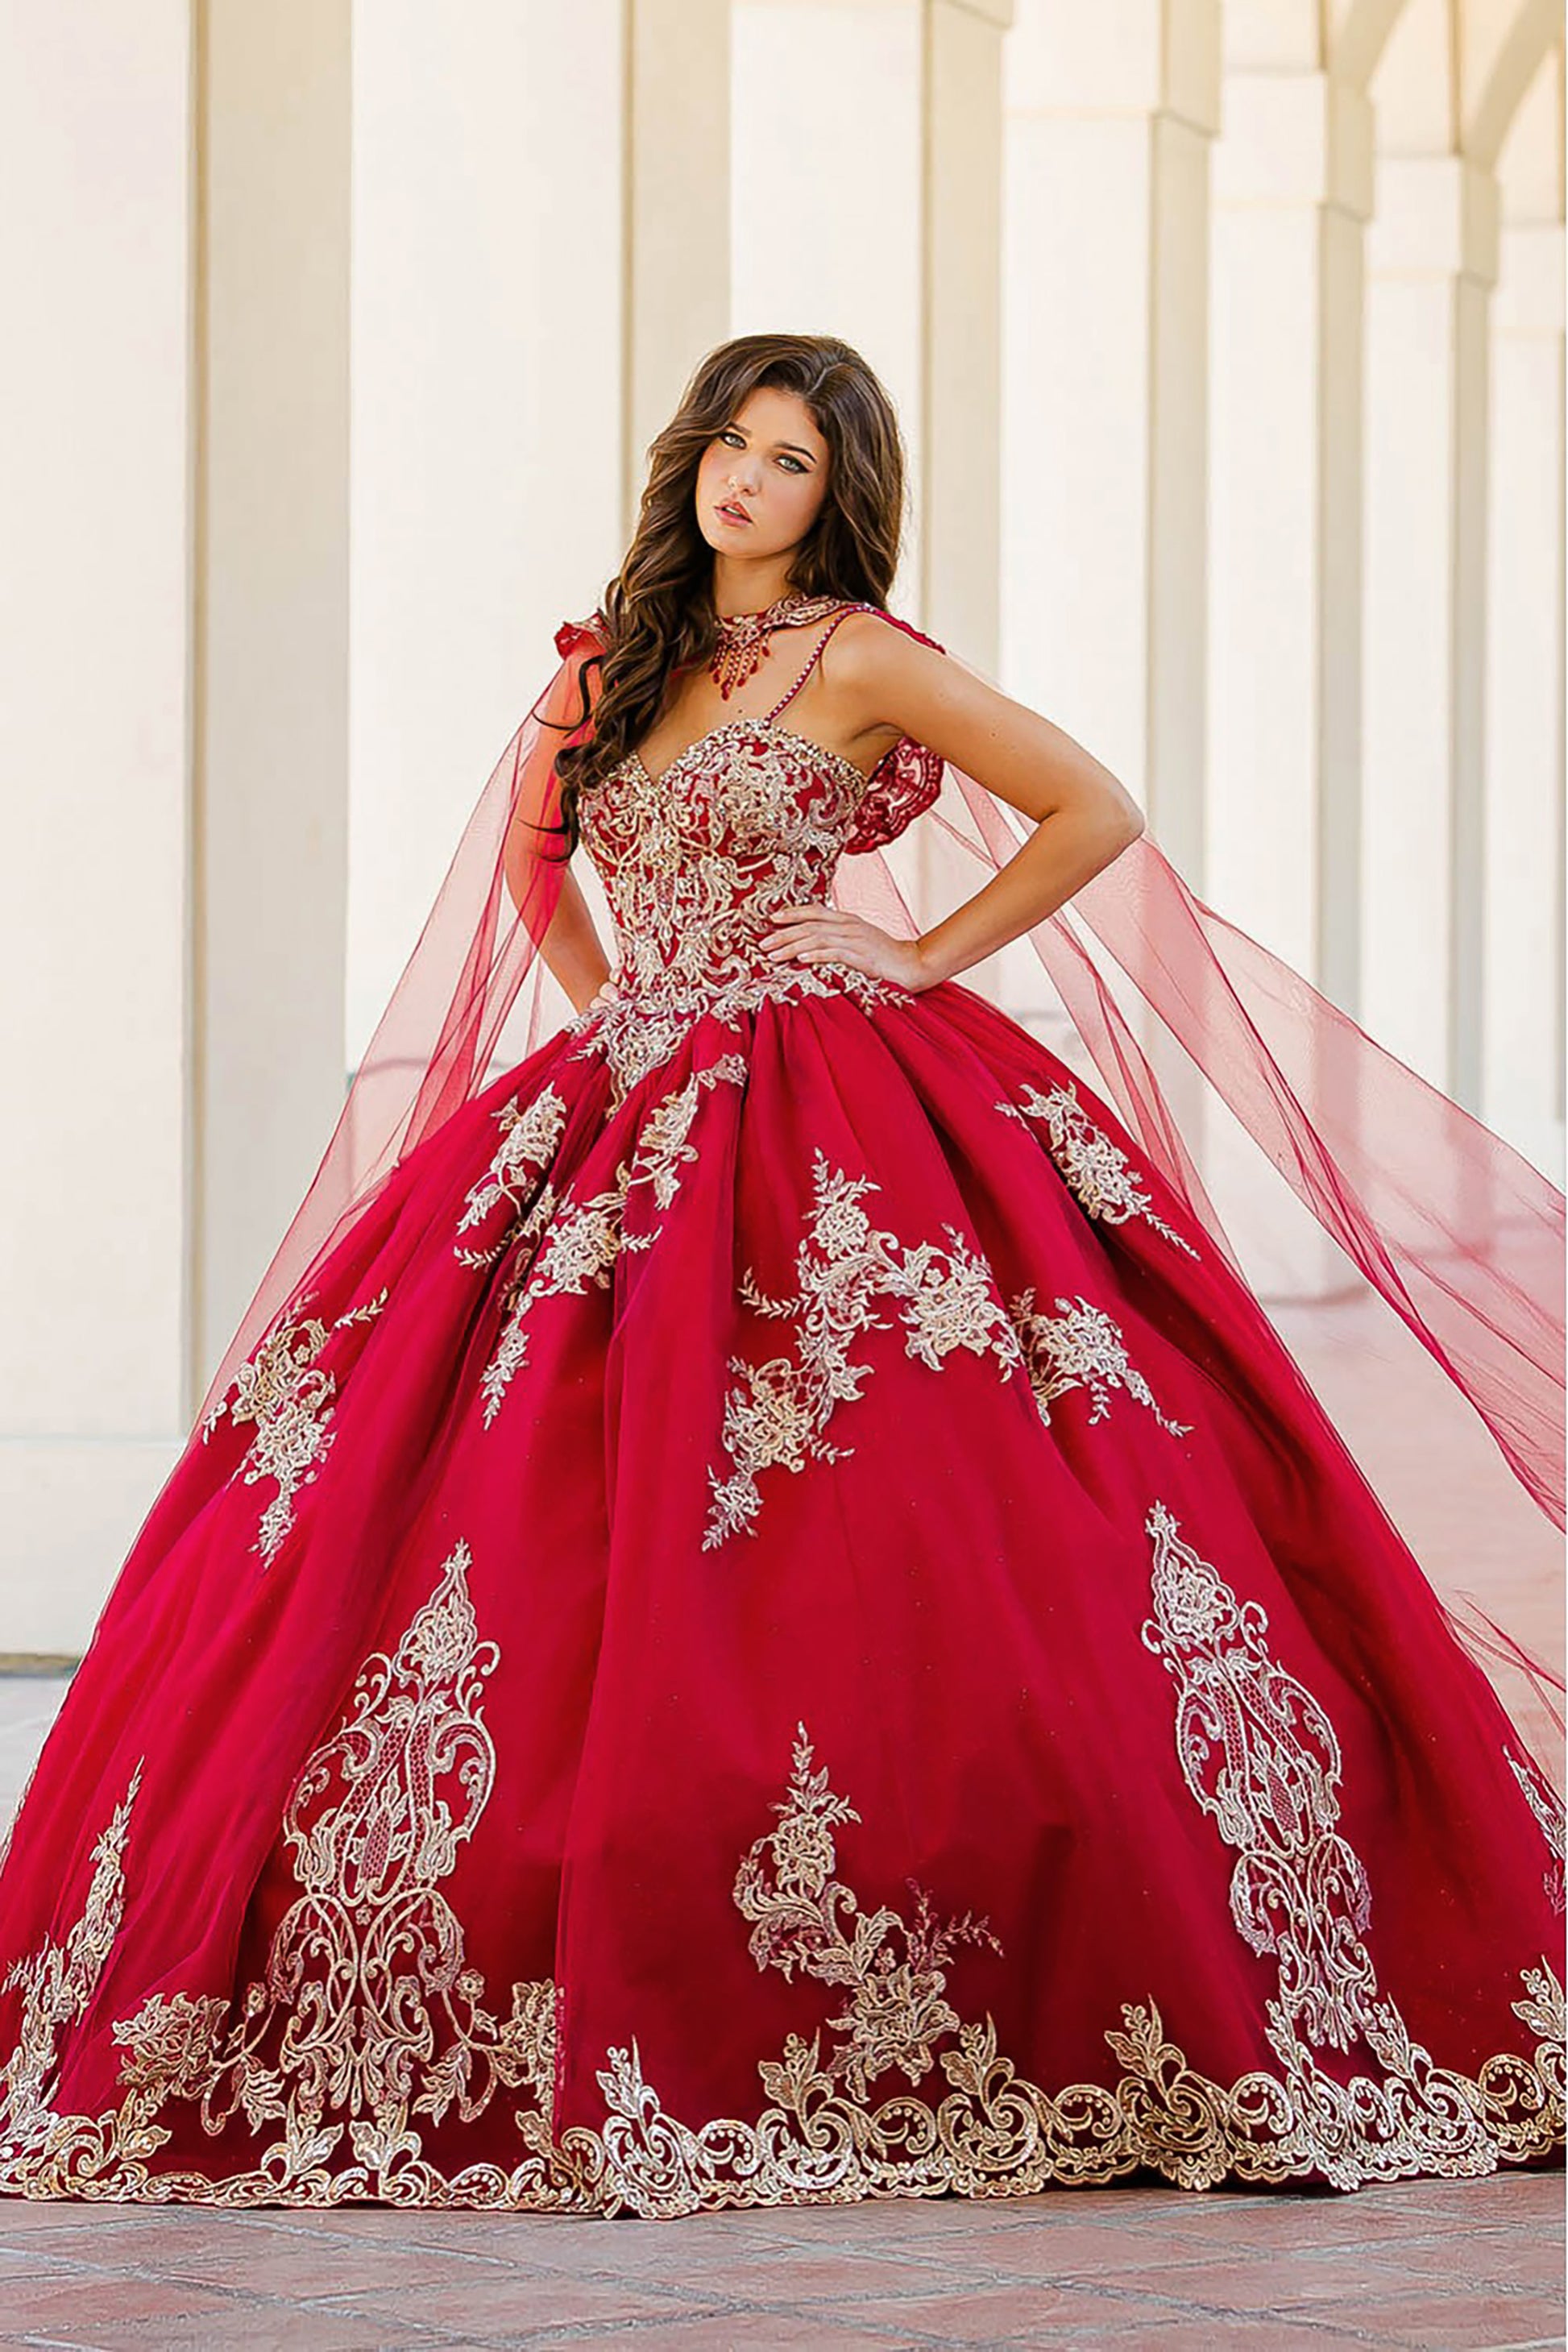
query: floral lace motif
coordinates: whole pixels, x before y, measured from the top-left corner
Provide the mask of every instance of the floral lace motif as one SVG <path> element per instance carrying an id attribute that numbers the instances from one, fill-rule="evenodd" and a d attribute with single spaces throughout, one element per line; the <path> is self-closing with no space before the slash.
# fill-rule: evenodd
<path id="1" fill-rule="evenodd" d="M 1003 1099 L 994 1106 L 998 1111 L 1021 1122 L 1032 1118 L 1045 1124 L 1048 1149 L 1068 1186 L 1089 1215 L 1112 1223 L 1138 1216 L 1194 1259 L 1200 1255 L 1183 1235 L 1153 1213 L 1151 1195 L 1138 1186 L 1138 1174 L 1112 1139 L 1089 1118 L 1070 1080 L 1058 1083 L 1044 1093 L 1026 1084 L 1019 1105 Z"/>
<path id="2" fill-rule="evenodd" d="M 244 1458 L 242 1478 L 248 1486 L 269 1478 L 277 1490 L 260 1516 L 256 1549 L 269 1566 L 293 1527 L 297 1493 L 316 1478 L 335 1433 L 329 1427 L 338 1393 L 338 1375 L 316 1362 L 333 1333 L 374 1320 L 385 1307 L 388 1295 L 384 1288 L 376 1297 L 342 1315 L 330 1326 L 318 1318 L 279 1321 L 264 1339 L 202 1425 L 205 1443 L 226 1414 L 232 1425 L 254 1423 L 256 1433 Z"/>
<path id="3" fill-rule="evenodd" d="M 1552 1858 L 1543 1877 L 1544 1887 L 1554 1910 L 1563 1914 L 1568 1902 L 1567 1872 L 1564 1854 L 1568 1854 L 1568 1827 L 1562 1796 L 1542 1773 L 1532 1759 L 1504 1749 L 1507 1759 L 1532 1811 Z"/>
<path id="4" fill-rule="evenodd" d="M 794 1352 L 754 1363 L 730 1359 L 736 1381 L 725 1397 L 721 1439 L 729 1467 L 709 1471 L 712 1502 L 702 1546 L 711 1549 L 737 1532 L 753 1533 L 763 1500 L 758 1480 L 771 1469 L 801 1472 L 810 1461 L 835 1463 L 853 1451 L 826 1436 L 839 1405 L 858 1401 L 872 1368 L 849 1359 L 858 1336 L 890 1327 L 890 1318 L 874 1311 L 879 1299 L 898 1303 L 907 1355 L 936 1370 L 956 1349 L 997 1359 L 1004 1381 L 1021 1371 L 1030 1382 L 1042 1422 L 1049 1425 L 1051 1402 L 1076 1388 L 1089 1390 L 1091 1424 L 1105 1416 L 1113 1389 L 1124 1390 L 1174 1435 L 1190 1432 L 1162 1411 L 1110 1315 L 1082 1298 L 1058 1297 L 1056 1316 L 1037 1311 L 1032 1287 L 1003 1306 L 989 1263 L 955 1226 L 944 1224 L 945 1243 L 904 1243 L 891 1231 L 874 1229 L 860 1202 L 880 1186 L 832 1168 L 819 1149 L 814 1159 L 814 1202 L 795 1258 L 796 1290 L 785 1298 L 764 1294 L 749 1267 L 739 1287 L 742 1300 L 757 1316 L 795 1325 Z"/>
<path id="5" fill-rule="evenodd" d="M 863 1913 L 853 1892 L 834 1877 L 833 1825 L 862 1818 L 847 1801 L 830 1793 L 826 1769 L 812 1771 L 813 1748 L 803 1722 L 798 1727 L 788 1796 L 773 1809 L 782 1816 L 778 1828 L 758 1839 L 742 1860 L 732 1892 L 742 1916 L 754 1923 L 748 1947 L 759 1968 L 775 1967 L 788 1979 L 795 1969 L 848 1991 L 847 2005 L 828 2021 L 828 2031 L 844 2036 L 821 2066 L 824 2079 L 844 2082 L 855 2099 L 866 2099 L 870 2083 L 894 2068 L 917 2084 L 932 2065 L 932 2043 L 960 2028 L 960 2018 L 943 1996 L 946 1967 L 958 1943 L 982 1944 L 999 1956 L 1003 1948 L 984 1919 L 969 1913 L 938 1926 L 929 1893 L 910 1881 L 916 1908 L 912 1926 L 886 1906 Z M 764 2088 L 776 2095 L 784 2092 L 788 2071 L 764 2065 L 761 2070 Z"/>
<path id="6" fill-rule="evenodd" d="M 1076 1300 L 1058 1296 L 1056 1316 L 1036 1311 L 1032 1286 L 1010 1302 L 1008 1312 L 1018 1331 L 1042 1420 L 1049 1424 L 1051 1402 L 1076 1387 L 1087 1387 L 1092 1402 L 1088 1419 L 1091 1426 L 1109 1412 L 1111 1390 L 1121 1388 L 1152 1412 L 1159 1424 L 1173 1434 L 1190 1434 L 1192 1425 L 1173 1420 L 1161 1410 L 1144 1376 L 1131 1364 L 1121 1330 L 1108 1313 L 1079 1295 Z"/>
<path id="7" fill-rule="evenodd" d="M 497 1116 L 502 1139 L 484 1178 L 469 1191 L 458 1231 L 460 1234 L 485 1222 L 503 1203 L 514 1213 L 526 1209 L 535 1193 L 541 1173 L 555 1157 L 565 1124 L 568 1107 L 552 1085 L 547 1084 L 525 1108 L 515 1101 L 503 1107 Z M 479 1269 L 494 1263 L 509 1244 L 505 1235 L 487 1248 L 477 1250 L 456 1245 L 456 1255 L 464 1265 Z"/>
<path id="8" fill-rule="evenodd" d="M 988 1266 L 956 1227 L 946 1225 L 947 1246 L 930 1242 L 905 1244 L 894 1233 L 874 1229 L 860 1202 L 879 1185 L 832 1169 L 819 1149 L 814 1158 L 814 1205 L 795 1256 L 795 1294 L 780 1299 L 763 1294 L 748 1267 L 740 1295 L 758 1317 L 790 1319 L 796 1327 L 794 1353 L 754 1365 L 732 1357 L 729 1368 L 739 1377 L 724 1401 L 721 1440 L 731 1467 L 709 1472 L 713 1499 L 703 1546 L 711 1549 L 737 1531 L 753 1532 L 762 1500 L 757 1479 L 773 1467 L 800 1472 L 808 1460 L 837 1461 L 853 1449 L 831 1444 L 824 1434 L 839 1404 L 858 1399 L 871 1367 L 849 1360 L 856 1336 L 890 1325 L 873 1307 L 879 1298 L 899 1303 L 907 1354 L 934 1369 L 956 1348 L 997 1357 L 1005 1378 L 1024 1362 L 1019 1339 L 996 1296 Z"/>
<path id="9" fill-rule="evenodd" d="M 516 1265 L 503 1295 L 501 1331 L 480 1381 L 486 1426 L 493 1425 L 513 1380 L 528 1362 L 528 1318 L 541 1298 L 607 1286 L 622 1253 L 649 1250 L 658 1237 L 658 1226 L 630 1234 L 626 1229 L 626 1211 L 634 1187 L 647 1186 L 658 1211 L 667 1211 L 679 1192 L 682 1168 L 699 1157 L 689 1136 L 703 1095 L 721 1084 L 745 1086 L 749 1066 L 738 1052 L 692 1072 L 683 1084 L 667 1094 L 644 1118 L 635 1146 L 617 1168 L 612 1184 L 582 1200 L 558 1196 L 553 1183 L 545 1181 L 516 1234 L 468 1262 L 488 1265 L 510 1246 L 516 1250 Z M 478 1192 L 491 1207 L 503 1192 L 480 1186 Z M 552 1129 L 548 1117 L 535 1123 L 535 1139 Z M 528 1162 L 531 1171 L 542 1165 L 537 1156 Z"/>

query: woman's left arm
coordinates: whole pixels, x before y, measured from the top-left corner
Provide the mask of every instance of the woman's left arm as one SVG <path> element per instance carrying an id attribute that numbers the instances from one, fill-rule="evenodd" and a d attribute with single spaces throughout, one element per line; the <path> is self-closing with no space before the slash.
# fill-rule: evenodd
<path id="1" fill-rule="evenodd" d="M 868 614 L 841 623 L 822 659 L 822 678 L 847 737 L 889 730 L 911 737 L 965 771 L 1035 822 L 1036 830 L 992 879 L 917 940 L 897 940 L 854 915 L 822 908 L 785 908 L 768 938 L 769 953 L 802 961 L 846 961 L 913 990 L 927 988 L 973 965 L 1055 911 L 1144 830 L 1143 815 L 1116 777 L 1063 730 L 935 649 Z"/>

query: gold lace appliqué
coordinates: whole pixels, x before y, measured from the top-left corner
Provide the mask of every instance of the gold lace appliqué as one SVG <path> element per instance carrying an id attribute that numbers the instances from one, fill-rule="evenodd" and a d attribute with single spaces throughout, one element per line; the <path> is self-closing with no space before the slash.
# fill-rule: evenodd
<path id="1" fill-rule="evenodd" d="M 1043 1092 L 1026 1085 L 1021 1104 L 1001 1100 L 995 1109 L 1022 1122 L 1034 1118 L 1046 1127 L 1047 1146 L 1068 1185 L 1089 1215 L 1107 1223 L 1120 1223 L 1138 1216 L 1195 1260 L 1199 1255 L 1190 1243 L 1152 1211 L 1152 1195 L 1139 1187 L 1139 1174 L 1110 1136 L 1090 1119 L 1069 1080 Z"/>
<path id="2" fill-rule="evenodd" d="M 760 717 L 727 720 L 691 745 L 655 780 L 631 757 L 584 797 L 583 842 L 603 880 L 618 940 L 617 998 L 568 1025 L 584 1033 L 574 1056 L 602 1058 L 610 1072 L 614 1105 L 674 1055 L 699 1019 L 731 1026 L 770 1003 L 849 997 L 865 1008 L 913 1002 L 910 992 L 845 964 L 781 962 L 765 958 L 759 944 L 784 905 L 827 903 L 832 872 L 851 832 L 867 784 L 853 763 Z"/>
<path id="3" fill-rule="evenodd" d="M 485 1175 L 468 1192 L 458 1230 L 460 1234 L 485 1222 L 503 1202 L 514 1213 L 525 1210 L 542 1172 L 555 1157 L 566 1120 L 567 1106 L 552 1084 L 547 1084 L 525 1108 L 512 1101 L 496 1114 L 502 1139 Z M 487 1247 L 478 1250 L 457 1244 L 456 1255 L 464 1265 L 479 1269 L 493 1265 L 508 1247 L 510 1236 L 505 1234 Z"/>
<path id="4" fill-rule="evenodd" d="M 501 2091 L 525 2094 L 514 2116 L 545 2203 L 554 2164 L 547 2119 L 554 2084 L 555 1986 L 548 1979 L 513 1985 L 510 2013 L 500 2021 L 485 2006 L 483 1979 L 467 1964 L 461 1927 L 438 1888 L 482 1815 L 494 1779 L 495 1751 L 481 1704 L 497 1648 L 480 1641 L 466 1582 L 471 1556 L 459 1543 L 395 1650 L 367 1660 L 341 1727 L 305 1764 L 282 1824 L 301 1894 L 274 1932 L 265 1977 L 238 2000 L 159 1993 L 112 2031 L 122 2050 L 123 2105 L 105 2118 L 52 2117 L 39 2094 L 53 2066 L 58 2032 L 82 2012 L 117 1933 L 124 1899 L 122 1858 L 134 1784 L 99 1845 L 86 1910 L 61 1959 L 48 1947 L 24 1972 L 29 1993 L 22 2041 L 8 2070 L 7 2174 L 89 2196 L 146 2193 L 228 2203 L 338 2201 L 368 2195 L 396 2202 L 448 2201 L 448 2187 L 424 2159 L 416 2119 L 476 2121 Z M 281 2126 L 251 2169 L 210 2185 L 201 2174 L 176 2171 L 150 2180 L 146 2164 L 171 2135 L 156 2118 L 172 2102 L 197 2102 L 204 2127 L 216 2138 L 240 2113 L 253 2134 Z"/>
<path id="5" fill-rule="evenodd" d="M 878 1184 L 833 1169 L 820 1149 L 814 1157 L 814 1205 L 795 1256 L 796 1291 L 787 1298 L 768 1297 L 747 1269 L 740 1293 L 755 1315 L 795 1324 L 795 1353 L 754 1364 L 731 1357 L 729 1369 L 739 1377 L 724 1399 L 721 1440 L 731 1467 L 709 1472 L 712 1500 L 703 1549 L 711 1549 L 737 1531 L 753 1532 L 762 1500 L 757 1480 L 771 1468 L 802 1471 L 809 1460 L 835 1462 L 853 1449 L 832 1444 L 825 1434 L 839 1405 L 858 1400 L 871 1367 L 849 1360 L 857 1337 L 889 1326 L 890 1318 L 874 1311 L 879 1299 L 898 1305 L 908 1355 L 935 1370 L 956 1349 L 997 1358 L 1005 1379 L 1024 1364 L 1020 1342 L 995 1292 L 987 1265 L 955 1227 L 946 1225 L 947 1244 L 903 1244 L 892 1232 L 875 1230 L 860 1202 Z"/>
<path id="6" fill-rule="evenodd" d="M 1267 1614 L 1256 1601 L 1244 1602 L 1182 1537 L 1170 1507 L 1156 1502 L 1145 1522 L 1153 1545 L 1153 1616 L 1143 1625 L 1143 1641 L 1163 1662 L 1177 1685 L 1176 1751 L 1184 1782 L 1237 1856 L 1231 1881 L 1231 1912 L 1252 1950 L 1279 1960 L 1279 1994 L 1267 2004 L 1268 2037 L 1285 2068 L 1285 2085 L 1270 2085 L 1270 2098 L 1284 2098 L 1296 2133 L 1328 2172 L 1350 2152 L 1369 2168 L 1386 2153 L 1390 2169 L 1478 2172 L 1493 2167 L 1495 2116 L 1520 2096 L 1562 2106 L 1562 2049 L 1543 2083 L 1510 2057 L 1490 2060 L 1477 2083 L 1438 2066 L 1413 2039 L 1396 2004 L 1381 1991 L 1365 1937 L 1373 1899 L 1364 1864 L 1338 1830 L 1342 1751 L 1328 1716 L 1315 1696 L 1269 1654 Z M 1544 1963 L 1524 1973 L 1529 1998 L 1514 2008 L 1526 2021 L 1561 2034 L 1562 1989 Z M 1380 2064 L 1381 2079 L 1359 2075 L 1345 2084 L 1317 2063 L 1317 2048 L 1353 2049 L 1359 2042 Z"/>
<path id="7" fill-rule="evenodd" d="M 696 1070 L 648 1110 L 633 1150 L 618 1165 L 612 1183 L 584 1200 L 558 1199 L 553 1185 L 546 1182 L 515 1237 L 517 1265 L 503 1297 L 501 1330 L 480 1381 L 486 1427 L 493 1425 L 513 1380 L 528 1362 L 528 1315 L 542 1298 L 606 1287 L 621 1254 L 651 1249 L 658 1229 L 628 1234 L 624 1221 L 632 1189 L 646 1185 L 658 1212 L 668 1211 L 679 1192 L 682 1169 L 699 1158 L 689 1137 L 703 1095 L 722 1083 L 743 1087 L 749 1075 L 745 1056 L 734 1053 Z"/>
<path id="8" fill-rule="evenodd" d="M 93 1846 L 89 1882 L 82 1910 L 61 1947 L 47 1940 L 34 1955 L 14 1966 L 5 1979 L 5 1990 L 20 1990 L 22 2000 L 18 2040 L 0 2072 L 0 2144 L 33 2150 L 46 2142 L 53 2124 L 47 2099 L 60 2036 L 81 2019 L 95 1990 L 120 1929 L 125 1900 L 124 1853 L 142 1767 L 138 1763 L 124 1796 Z"/>
<path id="9" fill-rule="evenodd" d="M 644 2074 L 637 2041 L 606 2052 L 604 2126 L 548 2135 L 542 2108 L 562 1996 L 545 1982 L 514 1988 L 512 2019 L 498 2030 L 436 1884 L 477 1819 L 492 1758 L 477 1694 L 492 1652 L 478 1643 L 459 1566 L 448 1561 L 442 1586 L 392 1660 L 372 1659 L 353 1714 L 308 1767 L 290 1812 L 306 1901 L 321 1904 L 322 1935 L 312 1943 L 298 1905 L 280 1926 L 268 1975 L 223 2040 L 224 2000 L 166 1996 L 116 2032 L 126 2049 L 123 2102 L 106 2116 L 53 2116 L 40 2089 L 53 2070 L 56 2032 L 82 2015 L 120 1924 L 128 1798 L 101 1842 L 82 1920 L 61 1957 L 48 1944 L 11 1978 L 35 1988 L 4 2082 L 24 2086 L 0 2145 L 0 2187 L 38 2195 L 310 2206 L 369 2196 L 409 2205 L 671 2217 L 697 2211 L 894 2195 L 1029 2195 L 1052 2183 L 1099 2186 L 1148 2166 L 1185 2189 L 1321 2175 L 1342 2189 L 1415 2172 L 1473 2175 L 1551 2150 L 1563 2133 L 1563 2000 L 1551 1965 L 1525 1968 L 1515 2012 L 1536 2037 L 1535 2055 L 1499 2054 L 1473 2079 L 1436 2073 L 1415 2049 L 1387 2079 L 1337 2084 L 1292 2062 L 1284 2080 L 1259 2070 L 1226 2087 L 1192 2069 L 1151 2002 L 1121 2006 L 1122 2029 L 1105 2033 L 1120 2077 L 1047 2092 L 1020 2075 L 999 2049 L 994 2021 L 965 2021 L 947 1998 L 947 1966 L 959 1941 L 999 1948 L 983 1919 L 934 1927 L 923 1895 L 911 1927 L 884 1906 L 868 1913 L 838 1874 L 833 1829 L 860 1817 L 813 1766 L 804 1725 L 779 1824 L 742 1856 L 734 1894 L 760 1965 L 816 1977 L 849 1996 L 826 2031 L 785 2039 L 781 2058 L 759 2063 L 763 2111 L 690 2126 L 669 2113 Z M 225 2175 L 153 2169 L 168 2104 L 209 2097 L 239 2074 L 264 2124 L 282 2103 L 284 2130 L 258 2168 Z M 531 2101 L 514 2115 L 525 2154 L 514 2166 L 485 2159 L 445 2174 L 424 2154 L 418 2118 L 492 2106 L 496 2083 L 527 2084 Z M 275 2063 L 254 2070 L 256 2021 L 277 2038 Z M 909 2085 L 878 2102 L 870 2084 L 892 2071 Z M 692 2020 L 700 2031 L 702 1977 L 694 1962 Z"/>
<path id="10" fill-rule="evenodd" d="M 1051 1402 L 1077 1387 L 1086 1387 L 1092 1401 L 1088 1421 L 1097 1423 L 1109 1412 L 1111 1391 L 1120 1388 L 1145 1406 L 1166 1431 L 1178 1435 L 1190 1433 L 1192 1426 L 1172 1419 L 1158 1406 L 1145 1376 L 1131 1362 L 1123 1334 L 1111 1317 L 1079 1295 L 1075 1300 L 1058 1296 L 1055 1316 L 1036 1311 L 1032 1286 L 1011 1301 L 1008 1314 L 1018 1330 L 1041 1419 L 1049 1424 Z"/>
<path id="11" fill-rule="evenodd" d="M 244 1456 L 241 1474 L 246 1486 L 270 1479 L 278 1490 L 261 1514 L 255 1549 L 270 1566 L 293 1526 L 298 1491 L 314 1480 L 332 1442 L 331 1421 L 338 1391 L 337 1377 L 315 1361 L 334 1332 L 374 1320 L 384 1310 L 389 1294 L 384 1289 L 376 1297 L 343 1314 L 330 1325 L 315 1317 L 279 1323 L 265 1338 L 202 1425 L 205 1443 L 226 1414 L 232 1425 L 254 1423 L 256 1434 Z"/>
<path id="12" fill-rule="evenodd" d="M 1529 1755 L 1521 1756 L 1505 1748 L 1504 1753 L 1536 1820 L 1551 1857 L 1542 1883 L 1554 1910 L 1563 1914 L 1568 1902 L 1565 1861 L 1568 1856 L 1568 1828 L 1563 1798 Z"/>
<path id="13" fill-rule="evenodd" d="M 849 1999 L 826 2029 L 844 2037 L 822 2064 L 826 2078 L 843 2081 L 856 2099 L 867 2098 L 870 2082 L 894 2068 L 917 2084 L 932 2066 L 932 2043 L 959 2029 L 960 2018 L 943 1996 L 946 1967 L 959 1942 L 982 1943 L 999 1955 L 1003 1948 L 985 1920 L 970 1914 L 938 1925 L 928 1891 L 910 1883 L 916 1905 L 912 1925 L 886 1906 L 863 1913 L 853 1892 L 834 1877 L 833 1825 L 861 1818 L 848 1802 L 830 1792 L 826 1769 L 812 1771 L 813 1749 L 804 1724 L 798 1725 L 788 1797 L 773 1808 L 782 1816 L 778 1828 L 758 1839 L 742 1860 L 733 1897 L 743 1916 L 754 1923 L 748 1947 L 759 1968 L 775 1967 L 788 1979 L 795 1969 L 849 1992 Z M 766 2088 L 776 2069 L 761 2069 Z"/>

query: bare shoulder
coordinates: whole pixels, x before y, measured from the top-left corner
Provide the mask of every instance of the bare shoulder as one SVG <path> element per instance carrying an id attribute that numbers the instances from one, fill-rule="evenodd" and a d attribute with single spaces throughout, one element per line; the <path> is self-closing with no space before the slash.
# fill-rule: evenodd
<path id="1" fill-rule="evenodd" d="M 912 688 L 917 694 L 922 683 L 929 688 L 947 665 L 943 653 L 878 610 L 852 610 L 834 628 L 822 659 L 826 684 L 866 721 L 889 720 L 904 706 Z"/>

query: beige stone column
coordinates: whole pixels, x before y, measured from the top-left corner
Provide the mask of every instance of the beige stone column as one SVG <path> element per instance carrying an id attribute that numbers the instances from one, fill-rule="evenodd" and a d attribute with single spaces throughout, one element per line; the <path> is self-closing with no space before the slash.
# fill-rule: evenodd
<path id="1" fill-rule="evenodd" d="M 1460 155 L 1383 155 L 1378 163 L 1378 206 L 1369 247 L 1363 869 L 1363 1019 L 1374 1035 L 1471 1109 L 1480 1107 L 1482 1023 L 1482 890 L 1489 299 L 1497 268 L 1497 182 Z"/>
<path id="2" fill-rule="evenodd" d="M 0 772 L 6 851 L 0 862 L 0 1057 L 7 1099 L 0 1142 L 0 1652 L 79 1651 L 118 1560 L 171 1457 L 189 1398 L 192 1165 L 189 971 L 192 488 L 190 459 L 193 156 L 191 26 L 185 0 L 150 0 L 130 12 L 111 0 L 17 0 L 0 32 L 0 268 L 6 289 L 6 362 L 0 386 L 4 612 L 0 624 Z"/>
<path id="3" fill-rule="evenodd" d="M 197 381 L 192 1082 L 193 1203 L 192 1402 L 201 1392 L 313 1171 L 342 1102 L 348 768 L 350 0 L 204 0 L 197 12 L 200 189 Z"/>
<path id="4" fill-rule="evenodd" d="M 1504 226 L 1492 320 L 1486 705 L 1484 891 L 1484 1117 L 1561 1182 L 1563 1159 L 1563 556 L 1564 240 L 1562 221 L 1523 221 Z"/>
<path id="5" fill-rule="evenodd" d="M 982 667 L 995 668 L 998 635 L 996 445 L 999 397 L 1002 51 L 1012 0 L 735 0 L 733 91 L 733 331 L 772 329 L 838 333 L 862 352 L 897 401 L 910 455 L 912 522 L 891 600 L 896 608 Z"/>
<path id="6" fill-rule="evenodd" d="M 1060 0 L 1023 0 L 1007 47 L 1005 394 L 1003 425 L 1003 666 L 1006 686 L 1082 739 L 1142 802 L 1163 844 L 1195 883 L 1201 871 L 1210 145 L 1218 122 L 1219 6 L 1147 0 L 1101 12 Z"/>
<path id="7" fill-rule="evenodd" d="M 1110 766 L 1147 811 L 1152 831 L 1196 887 L 1202 877 L 1210 148 L 1218 121 L 1221 11 L 1214 0 L 1132 0 L 1105 11 L 1061 0 L 1022 0 L 1006 47 L 1002 463 L 1002 681 L 1008 691 L 1060 723 Z M 1013 1013 L 1055 1041 L 1061 1017 L 1032 950 L 1021 941 L 1003 952 L 1005 1000 Z"/>
<path id="8" fill-rule="evenodd" d="M 1215 148 L 1210 496 L 1206 883 L 1215 904 L 1354 1013 L 1359 984 L 1363 318 L 1364 226 L 1372 209 L 1372 115 L 1366 97 L 1321 71 L 1239 68 L 1226 74 L 1223 135 Z"/>

